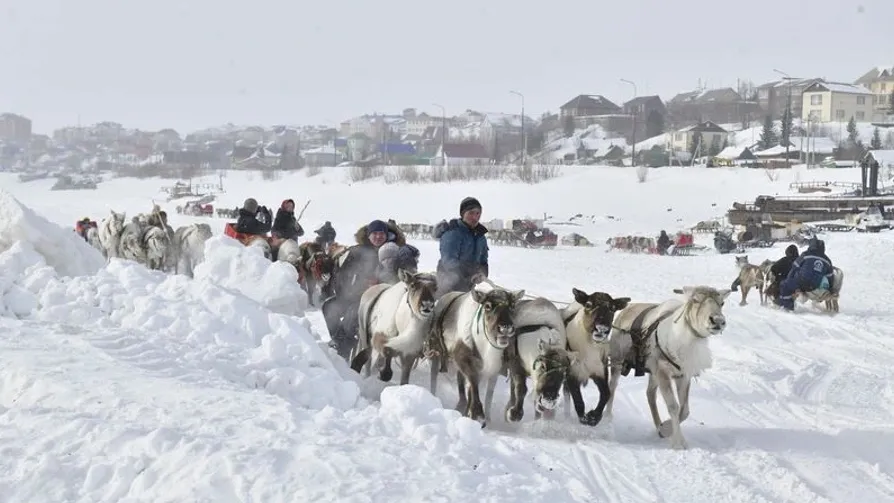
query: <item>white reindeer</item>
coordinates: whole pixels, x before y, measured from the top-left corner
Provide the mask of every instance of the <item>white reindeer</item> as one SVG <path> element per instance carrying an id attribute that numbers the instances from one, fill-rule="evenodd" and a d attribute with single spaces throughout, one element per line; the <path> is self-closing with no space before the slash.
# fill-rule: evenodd
<path id="1" fill-rule="evenodd" d="M 171 256 L 169 260 L 173 263 L 175 273 L 193 277 L 194 268 L 204 260 L 204 246 L 206 241 L 212 237 L 212 231 L 210 226 L 205 223 L 197 223 L 178 228 L 174 234 L 171 246 Z"/>
<path id="2" fill-rule="evenodd" d="M 125 227 L 126 213 L 117 213 L 113 210 L 110 210 L 110 216 L 104 219 L 98 229 L 98 235 L 104 255 L 107 259 L 120 257 L 119 251 L 120 245 L 120 239 Z"/>
<path id="3" fill-rule="evenodd" d="M 437 349 L 430 350 L 431 366 L 431 378 L 430 389 L 434 395 L 437 385 L 437 376 L 442 358 L 447 358 L 454 363 L 457 369 L 456 377 L 459 394 L 457 409 L 466 416 L 486 424 L 486 419 L 480 395 L 480 386 L 482 379 L 486 382 L 500 374 L 503 366 L 504 350 L 514 342 L 515 330 L 513 315 L 517 303 L 525 294 L 524 290 L 512 291 L 496 287 L 486 292 L 476 288 L 466 293 L 450 292 L 440 298 L 435 309 L 435 319 L 433 323 L 431 344 Z"/>
<path id="4" fill-rule="evenodd" d="M 632 355 L 636 338 L 640 351 L 645 351 L 645 367 L 650 371 L 646 394 L 652 418 L 660 437 L 669 438 L 672 448 L 686 448 L 687 444 L 679 425 L 689 417 L 689 394 L 692 378 L 712 366 L 712 357 L 708 342 L 709 338 L 722 332 L 726 326 L 726 319 L 722 311 L 725 300 L 732 292 L 728 289 L 719 290 L 704 286 L 689 286 L 673 291 L 684 296 L 683 300 L 674 299 L 658 304 L 637 303 L 629 305 L 617 315 L 611 335 L 611 397 L 606 407 L 606 415 L 611 415 L 614 394 L 623 366 L 630 365 L 631 359 L 641 355 Z M 671 419 L 661 422 L 655 397 L 658 390 L 666 404 Z M 676 384 L 676 397 L 672 387 Z"/>
<path id="5" fill-rule="evenodd" d="M 393 374 L 390 361 L 396 356 L 401 359 L 401 384 L 407 384 L 416 359 L 420 356 L 429 334 L 437 289 L 437 279 L 433 273 L 412 273 L 399 269 L 398 274 L 400 281 L 394 285 L 380 284 L 367 289 L 362 296 L 358 310 L 359 338 L 356 355 L 352 360 L 351 367 L 358 372 L 365 367 L 365 375 L 369 376 L 373 364 L 377 362 L 379 354 L 385 357 L 384 367 L 379 374 L 381 380 L 389 382 Z"/>

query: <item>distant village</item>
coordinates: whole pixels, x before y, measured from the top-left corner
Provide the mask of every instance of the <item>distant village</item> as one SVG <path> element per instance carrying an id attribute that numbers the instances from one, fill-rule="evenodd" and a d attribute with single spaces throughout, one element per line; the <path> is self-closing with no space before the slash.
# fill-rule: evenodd
<path id="1" fill-rule="evenodd" d="M 428 165 L 471 166 L 535 164 L 550 165 L 641 165 L 654 166 L 704 164 L 711 166 L 739 164 L 758 167 L 787 167 L 794 163 L 852 165 L 869 155 L 894 168 L 894 67 L 876 67 L 851 82 L 838 82 L 820 78 L 791 78 L 781 72 L 778 80 L 758 85 L 742 80 L 737 88 L 712 89 L 701 86 L 665 101 L 658 96 L 636 96 L 636 83 L 630 82 L 632 99 L 619 104 L 599 94 L 581 94 L 536 117 L 516 113 L 467 110 L 456 115 L 406 108 L 398 114 L 369 113 L 345 120 L 338 127 L 278 125 L 266 127 L 229 125 L 185 133 L 169 129 L 143 131 L 112 122 L 61 128 L 48 135 L 35 133 L 30 119 L 18 113 L 0 113 L 0 169 L 33 179 L 52 176 L 86 176 L 107 173 L 117 176 L 187 178 L 218 170 L 244 170 L 273 171 L 334 166 Z"/>

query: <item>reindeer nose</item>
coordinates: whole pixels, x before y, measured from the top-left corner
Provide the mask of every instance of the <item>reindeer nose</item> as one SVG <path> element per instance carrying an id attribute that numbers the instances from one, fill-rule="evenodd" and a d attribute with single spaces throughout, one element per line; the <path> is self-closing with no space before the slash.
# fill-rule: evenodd
<path id="1" fill-rule="evenodd" d="M 435 302 L 426 300 L 421 302 L 420 311 L 427 314 L 432 312 L 434 308 L 434 303 Z"/>
<path id="2" fill-rule="evenodd" d="M 515 327 L 512 325 L 499 325 L 497 328 L 498 333 L 501 335 L 505 336 L 509 336 L 513 335 L 515 331 Z"/>
<path id="3" fill-rule="evenodd" d="M 720 329 L 724 328 L 726 324 L 725 316 L 721 315 L 710 315 L 709 320 L 714 327 Z"/>

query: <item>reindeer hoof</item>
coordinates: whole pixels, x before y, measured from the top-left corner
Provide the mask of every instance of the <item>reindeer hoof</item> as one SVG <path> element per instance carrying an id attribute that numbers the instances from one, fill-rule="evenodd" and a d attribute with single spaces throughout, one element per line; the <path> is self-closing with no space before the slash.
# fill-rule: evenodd
<path id="1" fill-rule="evenodd" d="M 743 301 L 741 301 L 739 305 L 742 306 L 748 305 L 747 304 L 747 302 Z"/>
<path id="2" fill-rule="evenodd" d="M 673 426 L 670 420 L 666 420 L 662 422 L 658 429 L 658 434 L 660 438 L 668 438 L 672 436 L 673 432 Z"/>
<path id="3" fill-rule="evenodd" d="M 587 426 L 595 426 L 599 424 L 602 419 L 602 414 L 595 410 L 591 410 L 583 416 L 579 418 L 581 423 Z"/>
<path id="4" fill-rule="evenodd" d="M 392 379 L 393 375 L 393 370 L 389 368 L 383 368 L 379 373 L 379 378 L 381 381 L 388 382 Z"/>
<path id="5" fill-rule="evenodd" d="M 517 409 L 508 409 L 506 412 L 506 421 L 511 423 L 520 422 L 523 417 L 523 409 L 515 410 Z"/>

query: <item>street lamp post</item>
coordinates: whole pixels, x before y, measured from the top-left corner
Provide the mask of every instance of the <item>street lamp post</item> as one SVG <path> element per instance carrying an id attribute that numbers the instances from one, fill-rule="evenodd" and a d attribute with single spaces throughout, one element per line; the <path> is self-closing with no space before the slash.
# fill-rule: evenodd
<path id="1" fill-rule="evenodd" d="M 441 141 L 441 154 L 442 166 L 446 166 L 445 140 L 446 136 L 446 109 L 441 105 L 434 103 L 433 102 L 433 106 L 440 108 L 442 112 L 442 118 Z"/>
<path id="2" fill-rule="evenodd" d="M 786 120 L 786 116 L 791 117 L 792 99 L 792 79 L 788 74 L 777 69 L 772 70 L 781 75 L 788 81 L 787 113 L 783 114 L 781 123 L 782 127 L 787 127 Z M 789 138 L 786 138 L 786 168 L 790 168 L 790 157 L 789 153 L 790 143 Z M 791 135 L 791 131 L 789 131 L 789 136 Z"/>
<path id="3" fill-rule="evenodd" d="M 522 166 L 527 166 L 527 137 L 525 129 L 525 100 L 524 95 L 516 91 L 508 91 L 512 94 L 520 97 L 521 101 L 521 131 L 523 143 L 522 148 L 523 148 L 522 157 Z"/>
<path id="4" fill-rule="evenodd" d="M 634 108 L 632 116 L 633 117 L 632 140 L 632 149 L 631 166 L 636 166 L 636 152 L 635 148 L 636 140 L 636 111 Z M 633 87 L 634 96 L 634 100 L 638 97 L 638 93 L 636 84 L 632 81 L 625 79 L 620 79 L 621 81 L 630 85 Z"/>

